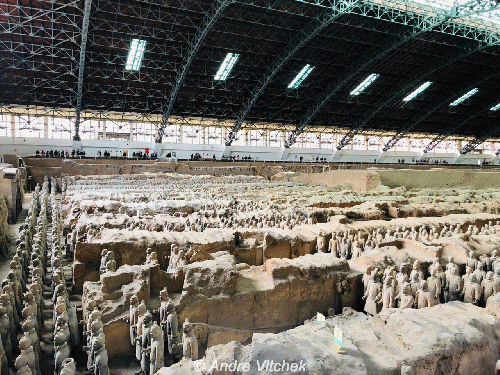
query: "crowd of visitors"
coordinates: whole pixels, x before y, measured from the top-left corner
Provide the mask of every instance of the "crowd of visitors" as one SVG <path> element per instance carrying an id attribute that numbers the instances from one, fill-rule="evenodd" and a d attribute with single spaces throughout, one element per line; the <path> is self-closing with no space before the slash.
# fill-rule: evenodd
<path id="1" fill-rule="evenodd" d="M 207 153 L 208 154 L 202 153 L 204 154 L 196 153 L 190 155 L 190 161 L 210 160 L 216 161 L 216 156 L 214 153 L 212 157 L 211 155 Z M 225 159 L 220 159 L 223 160 Z"/>
<path id="2" fill-rule="evenodd" d="M 429 158 L 425 158 L 416 161 L 416 164 L 449 164 L 447 159 L 436 159 L 431 161 Z"/>
<path id="3" fill-rule="evenodd" d="M 72 150 L 71 152 L 62 150 L 51 150 L 47 151 L 41 150 L 35 150 L 35 157 L 48 158 L 73 158 L 77 157 L 80 158 L 86 156 L 86 152 L 78 150 Z M 149 159 L 153 160 L 158 158 L 157 152 L 150 153 L 141 151 L 132 153 L 132 158 L 137 159 Z M 97 158 L 111 158 L 111 151 L 106 150 L 102 151 L 99 150 L 97 153 Z M 118 156 L 125 158 L 127 157 L 127 152 L 122 152 L 124 153 Z M 171 157 L 168 154 L 167 157 Z"/>
<path id="4" fill-rule="evenodd" d="M 135 159 L 157 159 L 157 157 L 158 157 L 156 152 L 150 153 L 149 154 L 149 149 L 147 152 L 143 152 L 141 151 L 132 153 L 132 157 Z"/>
<path id="5" fill-rule="evenodd" d="M 60 150 L 62 151 L 56 150 L 51 150 L 47 151 L 41 150 L 36 150 L 36 157 L 56 158 L 64 158 L 64 157 L 68 158 L 70 154 L 69 153 L 68 151 Z"/>
<path id="6" fill-rule="evenodd" d="M 216 154 L 202 153 L 197 152 L 190 155 L 189 161 L 244 161 L 248 162 L 259 161 L 258 157 L 234 155 L 227 156 L 223 155 L 218 160 Z M 35 157 L 50 158 L 79 158 L 86 157 L 86 151 L 74 150 L 70 152 L 67 150 L 50 150 L 46 151 L 42 150 L 36 150 Z M 439 159 L 424 158 L 420 159 L 414 157 L 410 159 L 403 158 L 397 159 L 397 164 L 433 165 L 448 165 L 449 161 L 443 158 Z M 150 153 L 148 148 L 144 151 L 139 151 L 131 153 L 131 158 L 135 159 L 154 160 L 158 159 L 158 154 L 155 152 Z M 310 157 L 298 156 L 299 163 L 308 162 L 324 163 L 328 162 L 327 157 Z M 102 151 L 97 151 L 97 158 L 112 158 L 112 152 L 107 150 Z M 128 152 L 115 152 L 114 157 L 123 158 L 128 158 Z M 478 159 L 478 165 L 492 165 L 493 163 L 486 159 L 482 160 Z M 169 151 L 163 156 L 167 158 L 176 158 L 176 152 Z M 376 158 L 373 161 L 374 164 L 380 163 Z"/>

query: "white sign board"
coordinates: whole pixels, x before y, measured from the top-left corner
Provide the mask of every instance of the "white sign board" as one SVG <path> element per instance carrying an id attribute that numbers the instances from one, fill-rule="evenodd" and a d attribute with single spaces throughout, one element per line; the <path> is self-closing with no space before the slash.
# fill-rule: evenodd
<path id="1" fill-rule="evenodd" d="M 318 312 L 317 315 L 316 321 L 319 322 L 324 322 L 326 319 L 324 315 Z"/>
<path id="2" fill-rule="evenodd" d="M 342 331 L 336 325 L 334 328 L 334 343 L 340 348 L 338 349 L 342 349 L 343 344 L 342 343 L 343 340 L 342 335 Z"/>

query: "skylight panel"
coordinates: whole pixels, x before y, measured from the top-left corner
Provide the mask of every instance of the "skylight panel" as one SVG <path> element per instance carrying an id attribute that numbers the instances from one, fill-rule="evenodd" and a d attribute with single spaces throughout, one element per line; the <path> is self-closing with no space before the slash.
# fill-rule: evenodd
<path id="1" fill-rule="evenodd" d="M 356 96 L 360 94 L 368 88 L 379 76 L 379 74 L 373 73 L 372 73 L 362 82 L 349 94 L 352 96 Z"/>
<path id="2" fill-rule="evenodd" d="M 146 44 L 146 40 L 137 39 L 133 39 L 131 42 L 129 51 L 125 67 L 126 71 L 139 71 L 141 65 L 145 50 Z"/>
<path id="3" fill-rule="evenodd" d="M 428 81 L 424 83 L 411 93 L 403 99 L 404 102 L 408 102 L 414 99 L 428 88 L 432 83 L 433 82 Z"/>
<path id="4" fill-rule="evenodd" d="M 433 8 L 437 9 L 448 10 L 452 9 L 456 5 L 465 5 L 471 3 L 467 0 L 412 0 L 416 3 L 427 5 Z M 480 11 L 476 13 L 472 12 L 471 16 L 476 19 L 485 20 L 499 25 L 498 13 L 494 11 L 490 11 L 482 13 Z M 485 2 L 484 6 L 485 10 L 489 6 L 490 2 Z"/>
<path id="5" fill-rule="evenodd" d="M 478 13 L 474 13 L 471 8 L 472 6 L 470 0 L 412 0 L 410 1 L 400 1 L 392 2 L 390 6 L 391 8 L 399 10 L 407 10 L 409 11 L 418 7 L 418 12 L 427 15 L 436 16 L 437 11 L 444 10 L 449 11 L 456 5 L 464 5 L 469 4 L 469 9 L 471 10 L 465 19 L 467 23 L 484 30 L 490 30 L 491 25 L 481 21 L 484 20 L 493 23 L 495 28 L 500 24 L 500 12 L 498 12 L 498 8 L 482 13 L 480 8 Z M 294 0 L 298 2 L 306 3 L 325 8 L 331 8 L 332 4 L 327 1 L 313 0 Z M 484 9 L 488 9 L 489 2 L 485 2 Z M 419 4 L 426 6 L 427 7 L 420 7 Z"/>
<path id="6" fill-rule="evenodd" d="M 496 104 L 498 105 L 493 106 L 490 110 L 492 111 L 496 111 L 500 109 L 500 103 Z"/>
<path id="7" fill-rule="evenodd" d="M 456 106 L 460 104 L 469 98 L 474 95 L 479 91 L 478 88 L 474 88 L 456 100 L 451 103 L 450 102 L 450 106 Z"/>
<path id="8" fill-rule="evenodd" d="M 314 69 L 316 67 L 309 65 L 311 64 L 306 64 L 295 77 L 288 86 L 289 89 L 297 89 L 302 83 L 309 75 Z"/>
<path id="9" fill-rule="evenodd" d="M 225 58 L 215 76 L 214 79 L 222 81 L 226 80 L 240 56 L 239 54 L 233 53 L 228 53 Z"/>

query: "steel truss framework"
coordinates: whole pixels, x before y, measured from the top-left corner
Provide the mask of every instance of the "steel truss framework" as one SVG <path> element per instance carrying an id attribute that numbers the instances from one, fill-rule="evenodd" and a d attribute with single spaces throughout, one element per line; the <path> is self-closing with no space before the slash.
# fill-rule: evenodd
<path id="1" fill-rule="evenodd" d="M 396 145 L 398 141 L 410 133 L 421 123 L 442 107 L 450 104 L 456 96 L 450 97 L 446 97 L 430 108 L 421 116 L 417 116 L 411 121 L 401 125 L 400 130 L 383 146 L 383 151 L 388 151 Z M 495 72 L 494 74 L 484 77 L 478 81 L 473 80 L 461 89 L 461 92 L 465 93 L 477 87 L 479 87 L 484 83 L 492 79 L 498 78 L 500 72 Z M 449 136 L 455 133 L 468 123 L 466 120 L 463 125 L 459 125 L 452 128 L 444 134 L 440 134 L 437 138 L 444 136 L 440 141 Z M 480 110 L 475 113 L 472 118 L 468 118 L 469 121 L 476 117 L 487 112 L 491 107 L 479 109 Z M 434 143 L 435 139 L 428 144 L 430 148 L 428 150 L 426 146 L 425 153 L 431 150 L 440 142 Z M 429 145 L 433 144 L 433 146 Z"/>
<path id="2" fill-rule="evenodd" d="M 475 49 L 471 51 L 467 51 L 456 56 L 446 59 L 443 63 L 435 65 L 427 69 L 413 77 L 405 84 L 399 87 L 389 99 L 383 99 L 375 104 L 372 110 L 358 123 L 355 126 L 342 140 L 338 146 L 339 150 L 348 145 L 357 134 L 380 112 L 389 105 L 394 102 L 402 98 L 400 97 L 420 83 L 427 77 L 438 70 L 448 66 L 456 62 L 466 58 L 475 53 L 481 51 L 490 46 L 498 44 L 499 40 L 492 41 L 489 41 Z M 455 6 L 449 13 L 443 16 L 442 19 L 435 20 L 435 24 L 429 24 L 427 28 L 421 29 L 411 35 L 421 34 L 437 26 L 445 24 L 448 19 L 461 16 Z"/>
<path id="3" fill-rule="evenodd" d="M 482 115 L 488 114 L 490 112 L 490 108 L 497 104 L 500 100 L 498 96 L 495 101 L 491 101 L 482 109 L 477 112 L 470 113 L 467 118 L 458 124 L 449 131 L 443 134 L 440 134 L 433 139 L 424 149 L 425 154 L 433 149 L 446 138 L 460 131 L 464 127 L 469 124 L 473 120 Z M 481 131 L 474 139 L 467 143 L 467 145 L 462 148 L 460 152 L 462 154 L 466 154 L 476 149 L 480 145 L 488 139 L 492 137 L 498 130 L 498 126 L 494 126 Z M 496 116 L 490 116 L 490 119 L 496 119 Z"/>
<path id="4" fill-rule="evenodd" d="M 402 46 L 427 31 L 444 22 L 444 18 L 439 18 L 435 20 L 418 26 L 411 32 L 404 33 L 398 36 L 389 45 L 381 50 L 376 49 L 367 53 L 367 57 L 363 58 L 360 64 L 356 66 L 343 77 L 332 85 L 318 100 L 314 105 L 305 115 L 300 121 L 296 129 L 289 139 L 286 146 L 289 147 L 295 143 L 297 136 L 301 134 L 315 116 L 331 98 L 339 92 L 356 77 L 365 71 L 370 65 L 386 56 L 391 52 Z M 347 135 L 349 142 L 359 132 L 357 131 L 351 135 Z M 364 126 L 360 125 L 358 131 Z M 345 137 L 342 143 L 348 139 Z M 417 28 L 422 27 L 422 29 Z"/>
<path id="5" fill-rule="evenodd" d="M 428 152 L 433 150 L 437 145 L 453 134 L 458 131 L 480 115 L 484 113 L 490 109 L 486 108 L 479 112 L 470 114 L 467 118 L 454 127 L 452 130 L 445 133 L 437 136 L 430 142 L 426 146 L 423 150 L 424 154 Z M 481 136 L 475 138 L 460 151 L 461 154 L 465 154 L 475 149 L 479 145 L 483 143 L 489 136 Z M 488 134 L 493 134 L 496 129 L 492 129 L 488 131 Z M 478 140 L 483 139 L 480 141 Z"/>
<path id="6" fill-rule="evenodd" d="M 477 137 L 471 141 L 465 146 L 460 150 L 460 154 L 464 154 L 464 155 L 470 152 L 475 150 L 477 147 L 481 145 L 495 133 L 497 129 L 490 131 L 486 134 L 480 137 Z"/>
<path id="7" fill-rule="evenodd" d="M 442 135 L 459 133 L 478 140 L 495 134 L 493 121 L 485 115 L 484 105 L 494 94 L 500 80 L 498 76 L 486 81 L 500 64 L 498 27 L 487 20 L 471 18 L 490 11 L 498 6 L 495 1 L 474 1 L 451 8 L 438 10 L 406 0 L 385 1 L 325 0 L 171 0 L 77 0 L 0 0 L 0 105 L 43 106 L 76 109 L 75 139 L 78 139 L 79 115 L 91 111 L 102 113 L 136 113 L 145 118 L 162 118 L 156 139 L 160 140 L 171 119 L 199 118 L 232 126 L 225 143 L 230 144 L 238 137 L 238 130 L 267 123 L 279 128 L 296 130 L 286 143 L 290 146 L 307 127 L 351 130 L 339 147 L 345 146 L 360 132 L 396 133 L 393 144 L 408 132 L 436 132 Z M 123 70 L 131 38 L 146 39 L 147 45 L 143 65 L 137 73 Z M 443 107 L 447 100 L 458 95 L 464 84 L 482 81 L 480 94 L 455 112 Z M 228 51 L 242 55 L 228 81 L 213 81 L 215 72 Z M 404 106 L 399 103 L 400 96 L 419 83 L 424 77 L 436 82 L 422 97 Z M 349 99 L 348 91 L 373 70 L 381 75 L 371 89 L 354 100 Z M 287 90 L 286 85 L 306 63 L 316 66 L 313 72 L 298 90 Z M 465 121 L 475 112 L 473 128 Z"/>
<path id="8" fill-rule="evenodd" d="M 178 74 L 173 88 L 172 88 L 168 104 L 164 111 L 160 128 L 156 137 L 156 142 L 161 143 L 164 131 L 176 100 L 179 91 L 182 85 L 193 60 L 198 52 L 203 42 L 215 23 L 219 19 L 226 8 L 229 4 L 234 2 L 234 0 L 216 0 L 210 11 L 203 20 L 202 25 L 198 28 L 197 33 L 189 49 L 188 53 Z"/>
<path id="9" fill-rule="evenodd" d="M 244 105 L 236 120 L 235 124 L 230 133 L 226 142 L 226 146 L 230 146 L 232 142 L 236 139 L 236 134 L 240 129 L 245 119 L 255 103 L 268 85 L 285 64 L 304 46 L 313 38 L 342 15 L 350 12 L 357 4 L 358 0 L 349 2 L 339 3 L 338 7 L 330 7 L 331 11 L 318 16 L 309 23 L 285 49 L 270 66 L 264 76 L 259 81 L 257 85 L 252 91 L 251 96 Z"/>

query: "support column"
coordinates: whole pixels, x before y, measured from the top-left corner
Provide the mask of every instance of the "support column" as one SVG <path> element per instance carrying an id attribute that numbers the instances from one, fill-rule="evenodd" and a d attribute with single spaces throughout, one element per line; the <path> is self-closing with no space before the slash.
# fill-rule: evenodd
<path id="1" fill-rule="evenodd" d="M 15 115 L 11 115 L 11 135 L 14 139 L 15 135 Z"/>
<path id="2" fill-rule="evenodd" d="M 85 66 L 86 48 L 88 36 L 88 32 L 90 20 L 90 15 L 92 4 L 92 0 L 84 0 L 84 10 L 81 34 L 80 57 L 79 62 L 79 66 L 77 88 L 77 100 L 75 114 L 76 115 L 75 122 L 75 133 L 73 139 L 76 142 L 81 141 L 79 133 L 80 122 L 82 106 L 83 90 L 83 83 Z"/>
<path id="3" fill-rule="evenodd" d="M 282 161 L 286 161 L 288 158 L 288 157 L 290 150 L 289 148 L 284 148 L 283 151 L 281 158 Z"/>
<path id="4" fill-rule="evenodd" d="M 133 127 L 134 124 L 131 122 L 130 124 L 129 122 L 130 132 L 130 141 L 134 141 L 135 139 L 133 138 L 134 134 Z"/>
<path id="5" fill-rule="evenodd" d="M 179 138 L 179 143 L 181 143 L 182 145 L 183 141 L 183 125 L 180 125 L 178 129 L 179 131 L 179 135 L 178 140 Z"/>
<path id="6" fill-rule="evenodd" d="M 103 128 L 102 135 L 102 139 L 105 140 L 107 139 L 107 120 L 103 120 L 102 122 Z"/>
<path id="7" fill-rule="evenodd" d="M 386 156 L 387 156 L 387 152 L 386 151 L 382 151 L 382 152 L 377 158 L 377 163 L 381 163 Z"/>
<path id="8" fill-rule="evenodd" d="M 49 120 L 48 116 L 44 116 L 44 138 L 48 139 L 48 124 Z"/>

